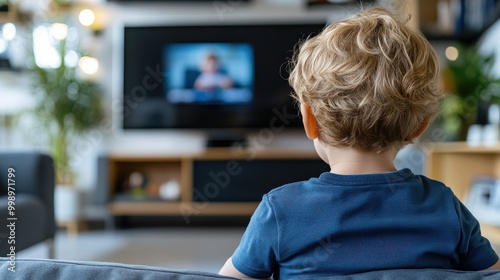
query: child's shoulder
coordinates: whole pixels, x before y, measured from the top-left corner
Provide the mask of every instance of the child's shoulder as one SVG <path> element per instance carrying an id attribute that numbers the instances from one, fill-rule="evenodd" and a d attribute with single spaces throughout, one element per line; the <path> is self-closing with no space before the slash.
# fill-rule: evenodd
<path id="1" fill-rule="evenodd" d="M 287 195 L 291 193 L 292 192 L 300 192 L 304 191 L 304 187 L 305 183 L 315 178 L 310 178 L 312 179 L 301 181 L 291 182 L 275 188 L 268 192 L 266 195 L 271 196 L 278 196 Z"/>
<path id="2" fill-rule="evenodd" d="M 285 184 L 275 188 L 268 192 L 265 196 L 269 200 L 278 201 L 283 199 L 288 200 L 292 199 L 296 197 L 300 197 L 305 195 L 310 192 L 310 186 L 311 182 L 317 181 L 317 178 L 311 178 L 307 180 L 293 182 Z"/>
<path id="3" fill-rule="evenodd" d="M 426 189 L 430 191 L 440 192 L 442 193 L 453 194 L 453 193 L 450 187 L 449 187 L 444 183 L 440 181 L 433 179 L 430 178 L 424 175 L 416 175 L 422 182 L 423 187 Z"/>
<path id="4" fill-rule="evenodd" d="M 269 203 L 283 206 L 286 205 L 299 205 L 304 203 L 304 201 L 310 201 L 313 197 L 317 196 L 320 191 L 318 187 L 325 184 L 320 179 L 321 175 L 317 177 L 313 177 L 306 180 L 291 182 L 280 186 L 273 189 L 263 196 Z"/>

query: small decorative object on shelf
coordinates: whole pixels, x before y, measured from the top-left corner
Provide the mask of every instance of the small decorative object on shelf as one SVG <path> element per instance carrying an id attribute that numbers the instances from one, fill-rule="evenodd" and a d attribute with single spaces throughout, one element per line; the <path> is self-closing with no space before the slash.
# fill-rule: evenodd
<path id="1" fill-rule="evenodd" d="M 471 212 L 480 220 L 488 224 L 500 226 L 500 179 L 489 177 L 479 177 L 474 179 L 472 186 L 466 200 L 466 203 Z"/>
<path id="2" fill-rule="evenodd" d="M 474 124 L 469 127 L 467 135 L 467 143 L 473 146 L 483 145 L 488 146 L 497 146 L 500 142 L 500 123 L 499 119 L 500 115 L 500 106 L 496 104 L 492 104 L 488 110 L 488 124 L 483 125 L 479 124 Z"/>
<path id="3" fill-rule="evenodd" d="M 204 216 L 250 216 L 255 210 L 263 195 L 277 186 L 293 181 L 307 180 L 328 170 L 328 165 L 321 160 L 313 150 L 287 149 L 268 149 L 256 151 L 252 154 L 231 148 L 211 148 L 200 152 L 177 155 L 158 155 L 144 156 L 117 154 L 107 156 L 107 160 L 100 163 L 110 169 L 100 168 L 97 173 L 108 173 L 97 175 L 103 181 L 98 185 L 105 188 L 102 192 L 103 200 L 112 216 L 176 216 L 183 217 L 187 223 L 190 217 L 197 215 Z M 145 185 L 145 199 L 138 199 L 132 196 L 125 187 L 130 181 L 130 176 L 133 186 Z M 130 175 L 135 172 L 140 172 L 148 178 L 146 183 L 141 176 Z"/>
<path id="4" fill-rule="evenodd" d="M 139 172 L 132 172 L 127 178 L 124 183 L 123 185 L 123 189 L 125 193 L 130 194 L 133 198 L 138 199 L 145 199 L 147 194 L 146 190 L 147 182 L 148 181 L 146 176 Z"/>
<path id="5" fill-rule="evenodd" d="M 179 183 L 173 180 L 169 180 L 161 185 L 159 189 L 159 197 L 164 200 L 172 201 L 179 200 L 180 198 L 180 188 Z"/>

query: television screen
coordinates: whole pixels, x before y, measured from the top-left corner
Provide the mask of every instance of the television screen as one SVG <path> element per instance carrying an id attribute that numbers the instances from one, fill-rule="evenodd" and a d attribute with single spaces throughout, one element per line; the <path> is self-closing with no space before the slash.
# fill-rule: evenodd
<path id="1" fill-rule="evenodd" d="M 326 24 L 322 23 L 311 23 L 230 25 L 126 26 L 124 30 L 122 92 L 122 123 L 124 129 L 194 129 L 239 130 L 256 129 L 273 126 L 300 127 L 301 123 L 296 105 L 290 95 L 292 90 L 287 81 L 287 63 L 293 55 L 294 48 L 299 41 L 319 32 Z"/>
<path id="2" fill-rule="evenodd" d="M 164 50 L 165 68 L 167 77 L 166 88 L 166 99 L 173 104 L 179 103 L 208 104 L 248 103 L 252 100 L 253 90 L 253 50 L 250 44 L 236 43 L 183 43 L 166 45 Z"/>

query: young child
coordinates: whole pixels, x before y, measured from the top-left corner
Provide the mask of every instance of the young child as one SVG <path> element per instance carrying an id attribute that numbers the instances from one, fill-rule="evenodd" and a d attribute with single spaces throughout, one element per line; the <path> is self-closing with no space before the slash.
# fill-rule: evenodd
<path id="1" fill-rule="evenodd" d="M 300 48 L 289 79 L 300 106 L 306 135 L 314 141 L 318 155 L 330 165 L 331 171 L 306 181 L 288 184 L 267 193 L 253 215 L 239 246 L 221 270 L 220 274 L 238 277 L 266 278 L 272 276 L 283 279 L 320 277 L 352 274 L 382 269 L 429 268 L 476 270 L 500 268 L 499 259 L 487 239 L 481 236 L 479 223 L 465 207 L 443 183 L 413 173 L 408 169 L 396 170 L 393 161 L 397 153 L 404 145 L 413 141 L 424 131 L 437 113 L 439 101 L 443 94 L 438 88 L 438 62 L 431 46 L 421 34 L 408 27 L 393 14 L 383 8 L 371 8 L 352 17 L 328 26 L 318 35 L 306 41 Z"/>

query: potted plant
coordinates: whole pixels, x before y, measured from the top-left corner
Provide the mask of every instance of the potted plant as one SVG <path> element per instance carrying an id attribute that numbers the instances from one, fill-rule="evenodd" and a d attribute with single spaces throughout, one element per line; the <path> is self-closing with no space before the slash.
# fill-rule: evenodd
<path id="1" fill-rule="evenodd" d="M 55 196 L 56 220 L 61 223 L 76 223 L 80 212 L 80 196 L 75 184 L 75 171 L 71 164 L 75 154 L 76 144 L 80 137 L 95 127 L 103 117 L 102 104 L 102 94 L 97 83 L 85 77 L 78 68 L 78 62 L 82 60 L 75 50 L 68 50 L 66 36 L 62 36 L 58 38 L 50 38 L 55 43 L 53 49 L 59 65 L 42 65 L 34 63 L 32 69 L 33 92 L 36 106 L 31 110 L 31 114 L 37 125 L 38 130 L 42 136 L 37 141 L 45 141 L 54 160 L 57 186 Z M 36 61 L 36 49 L 35 52 L 35 63 Z"/>
<path id="2" fill-rule="evenodd" d="M 469 127 L 477 121 L 478 110 L 482 110 L 490 104 L 500 102 L 500 79 L 492 75 L 491 72 L 495 59 L 494 54 L 483 55 L 476 47 L 468 47 L 459 44 L 456 46 L 458 54 L 455 60 L 449 60 L 443 74 L 443 78 L 445 89 L 450 93 L 444 100 L 444 109 L 442 115 L 443 124 L 445 129 L 449 135 L 455 135 L 455 139 L 459 141 L 465 141 Z"/>

